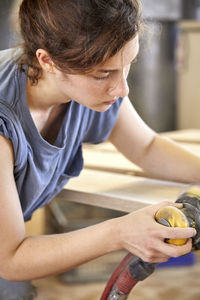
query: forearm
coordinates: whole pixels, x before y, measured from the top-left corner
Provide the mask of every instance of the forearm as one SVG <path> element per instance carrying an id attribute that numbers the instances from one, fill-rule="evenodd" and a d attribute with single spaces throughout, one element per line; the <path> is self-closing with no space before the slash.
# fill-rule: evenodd
<path id="1" fill-rule="evenodd" d="M 140 158 L 139 165 L 146 171 L 157 177 L 168 180 L 190 183 L 200 183 L 200 157 L 186 150 L 178 144 L 174 142 L 167 138 L 162 137 L 158 135 L 154 137 L 154 138 Z"/>
<path id="2" fill-rule="evenodd" d="M 61 234 L 41 236 L 31 237 L 27 237 L 20 245 L 15 252 L 4 260 L 3 266 L 1 263 L 1 276 L 6 279 L 19 281 L 24 280 L 29 280 L 54 275 L 68 270 L 76 266 L 100 256 L 116 250 L 118 246 L 116 242 L 115 235 L 113 228 L 113 221 L 109 220 L 99 224 L 73 232 Z"/>

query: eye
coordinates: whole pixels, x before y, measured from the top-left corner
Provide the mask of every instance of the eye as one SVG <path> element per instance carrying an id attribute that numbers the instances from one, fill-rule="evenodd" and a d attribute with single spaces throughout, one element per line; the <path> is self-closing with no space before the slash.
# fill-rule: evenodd
<path id="1" fill-rule="evenodd" d="M 98 77 L 100 76 L 94 76 L 94 79 L 97 80 L 105 80 L 109 78 L 110 76 L 110 74 L 106 75 L 108 76 Z"/>

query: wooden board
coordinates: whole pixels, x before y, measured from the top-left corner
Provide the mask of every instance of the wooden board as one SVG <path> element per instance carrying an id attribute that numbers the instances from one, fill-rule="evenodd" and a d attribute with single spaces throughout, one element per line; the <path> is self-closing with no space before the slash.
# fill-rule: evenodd
<path id="1" fill-rule="evenodd" d="M 137 209 L 166 200 L 174 202 L 181 193 L 190 186 L 189 185 L 166 181 L 156 180 L 140 177 L 124 175 L 107 172 L 90 170 L 84 169 L 79 177 L 70 180 L 69 182 L 57 197 L 70 201 L 92 205 L 126 212 L 130 212 Z"/>
<path id="2" fill-rule="evenodd" d="M 110 142 L 106 142 L 101 144 L 95 145 L 87 145 L 87 144 L 83 146 L 83 152 L 84 164 L 85 168 L 89 169 L 105 171 L 113 172 L 118 173 L 138 176 L 149 177 L 147 173 L 135 164 L 134 164 L 127 159 L 119 152 L 117 150 Z M 192 143 L 180 143 L 184 148 L 200 156 L 200 144 Z"/>
<path id="3" fill-rule="evenodd" d="M 199 156 L 200 156 L 200 142 L 199 144 L 197 143 L 187 143 L 183 142 L 178 144 L 180 144 L 180 145 L 189 151 L 190 151 L 195 154 Z"/>
<path id="4" fill-rule="evenodd" d="M 139 175 L 144 176 L 144 171 L 136 165 L 131 162 L 127 159 L 119 152 L 113 146 L 113 150 L 112 148 L 112 144 L 107 142 L 102 144 L 91 147 L 86 147 L 88 146 L 83 147 L 83 149 L 84 167 L 89 169 L 100 170 L 132 175 Z"/>
<path id="5" fill-rule="evenodd" d="M 194 129 L 187 129 L 179 130 L 168 132 L 161 133 L 161 135 L 166 136 L 174 140 L 179 142 L 194 143 L 200 143 L 200 129 L 196 128 L 197 129 L 192 128 Z"/>

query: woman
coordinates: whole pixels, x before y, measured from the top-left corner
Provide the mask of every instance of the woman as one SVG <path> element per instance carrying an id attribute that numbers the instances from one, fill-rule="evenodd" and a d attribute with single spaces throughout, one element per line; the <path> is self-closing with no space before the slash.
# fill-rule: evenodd
<path id="1" fill-rule="evenodd" d="M 148 262 L 163 262 L 172 257 L 183 255 L 191 251 L 191 238 L 196 232 L 191 228 L 167 228 L 154 221 L 155 212 L 162 206 L 169 205 L 166 202 L 137 211 L 125 216 L 107 221 L 75 232 L 45 236 L 29 237 L 25 235 L 24 221 L 30 219 L 33 212 L 50 201 L 63 187 L 71 177 L 78 176 L 83 166 L 81 147 L 82 142 L 98 143 L 108 139 L 130 160 L 155 175 L 171 180 L 200 183 L 200 159 L 184 150 L 171 141 L 159 136 L 141 120 L 130 103 L 128 96 L 127 78 L 131 64 L 137 57 L 139 49 L 139 35 L 141 26 L 141 14 L 139 0 L 23 0 L 19 12 L 21 33 L 24 40 L 23 47 L 18 50 L 5 50 L 0 53 L 0 173 L 0 200 L 1 204 L 0 217 L 1 230 L 0 237 L 1 244 L 0 255 L 0 276 L 6 280 L 13 281 L 29 280 L 48 276 L 62 272 L 107 253 L 125 248 Z M 188 238 L 187 244 L 179 247 L 164 243 L 164 238 Z"/>

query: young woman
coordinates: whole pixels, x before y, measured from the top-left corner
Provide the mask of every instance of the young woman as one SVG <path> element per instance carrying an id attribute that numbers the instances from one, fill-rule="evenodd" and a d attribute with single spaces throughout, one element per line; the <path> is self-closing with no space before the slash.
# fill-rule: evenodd
<path id="1" fill-rule="evenodd" d="M 131 64 L 137 57 L 139 49 L 139 35 L 141 26 L 141 14 L 139 0 L 23 0 L 19 12 L 21 32 L 24 42 L 22 48 L 0 51 L 0 217 L 0 277 L 10 281 L 19 281 L 35 279 L 60 273 L 99 256 L 124 248 L 150 262 L 163 262 L 172 257 L 182 256 L 191 250 L 191 237 L 195 235 L 195 229 L 167 228 L 155 222 L 154 215 L 159 208 L 169 204 L 164 202 L 103 223 L 70 233 L 31 237 L 25 235 L 24 221 L 31 219 L 32 212 L 46 204 L 59 192 L 71 177 L 78 176 L 83 166 L 81 147 L 83 142 L 98 143 L 108 139 L 130 160 L 155 175 L 171 180 L 200 183 L 200 158 L 184 150 L 173 142 L 158 135 L 145 124 L 136 113 L 128 98 L 127 78 Z M 175 246 L 163 242 L 167 238 L 188 238 L 187 245 Z"/>

